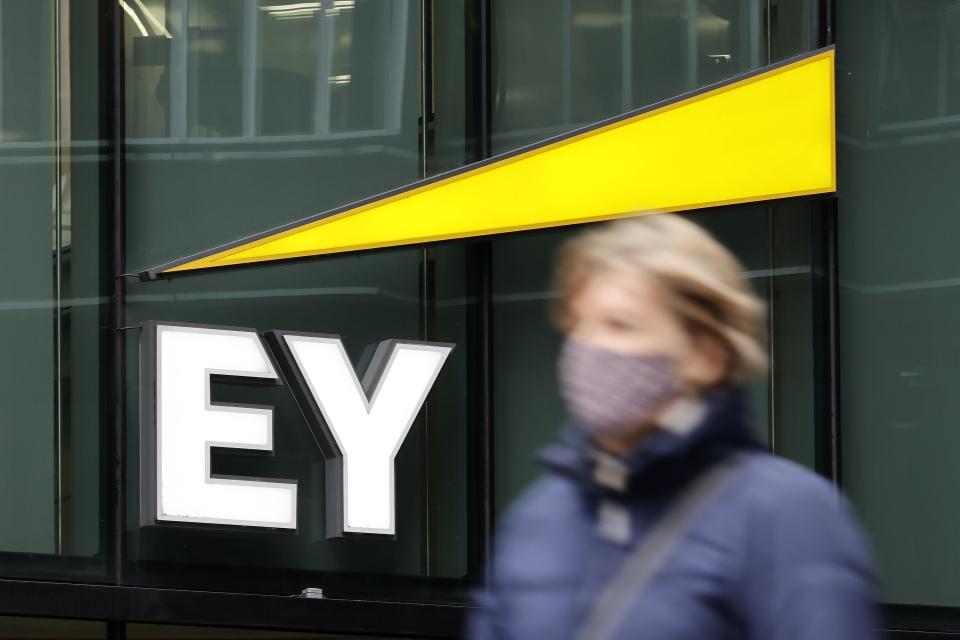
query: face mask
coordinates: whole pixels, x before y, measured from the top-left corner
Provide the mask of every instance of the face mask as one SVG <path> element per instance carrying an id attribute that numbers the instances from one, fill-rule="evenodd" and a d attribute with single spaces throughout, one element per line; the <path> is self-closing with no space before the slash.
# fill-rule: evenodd
<path id="1" fill-rule="evenodd" d="M 576 341 L 568 338 L 563 345 L 558 363 L 561 392 L 571 415 L 591 434 L 608 434 L 625 433 L 654 418 L 656 412 L 681 393 L 684 386 L 677 376 L 671 359 L 662 355 L 624 355 Z"/>

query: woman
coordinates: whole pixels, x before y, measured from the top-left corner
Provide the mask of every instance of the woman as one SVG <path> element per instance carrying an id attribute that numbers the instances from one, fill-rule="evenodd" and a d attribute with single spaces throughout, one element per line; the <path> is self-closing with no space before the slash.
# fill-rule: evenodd
<path id="1" fill-rule="evenodd" d="M 470 621 L 471 638 L 649 638 L 657 640 L 748 638 L 758 640 L 857 640 L 876 637 L 873 565 L 849 508 L 832 485 L 802 467 L 769 454 L 755 443 L 748 422 L 748 395 L 742 383 L 766 369 L 762 337 L 763 306 L 745 282 L 738 261 L 702 229 L 680 216 L 656 213 L 590 228 L 562 248 L 557 268 L 556 322 L 566 336 L 559 362 L 560 387 L 572 419 L 557 443 L 543 453 L 547 473 L 526 491 L 501 522 L 489 583 Z"/>

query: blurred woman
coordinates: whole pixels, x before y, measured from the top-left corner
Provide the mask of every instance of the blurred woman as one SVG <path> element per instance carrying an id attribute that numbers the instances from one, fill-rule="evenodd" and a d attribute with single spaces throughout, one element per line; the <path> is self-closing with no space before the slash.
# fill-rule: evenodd
<path id="1" fill-rule="evenodd" d="M 700 227 L 675 214 L 651 214 L 589 228 L 562 247 L 557 266 L 555 321 L 565 335 L 558 366 L 561 390 L 571 417 L 558 442 L 543 453 L 546 473 L 523 494 L 501 521 L 488 586 L 479 595 L 469 628 L 471 638 L 649 638 L 654 639 L 857 640 L 875 637 L 875 590 L 873 564 L 848 505 L 831 484 L 802 467 L 766 452 L 752 438 L 745 381 L 764 372 L 763 306 L 744 279 L 740 263 Z"/>

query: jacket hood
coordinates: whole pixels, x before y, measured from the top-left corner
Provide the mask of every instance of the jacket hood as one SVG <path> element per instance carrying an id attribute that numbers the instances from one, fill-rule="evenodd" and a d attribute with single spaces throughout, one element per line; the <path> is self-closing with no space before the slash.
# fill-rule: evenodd
<path id="1" fill-rule="evenodd" d="M 619 457 L 600 452 L 582 427 L 572 421 L 566 423 L 561 430 L 557 441 L 540 452 L 540 459 L 548 470 L 572 477 L 589 488 L 596 487 L 595 472 L 598 458 L 612 459 L 621 465 L 627 477 L 626 491 L 632 491 L 642 484 L 681 481 L 711 462 L 736 451 L 761 448 L 750 427 L 750 400 L 747 386 L 741 385 L 730 389 L 705 391 L 699 398 L 703 403 L 703 411 L 698 421 L 683 433 L 658 427 L 629 456 Z"/>

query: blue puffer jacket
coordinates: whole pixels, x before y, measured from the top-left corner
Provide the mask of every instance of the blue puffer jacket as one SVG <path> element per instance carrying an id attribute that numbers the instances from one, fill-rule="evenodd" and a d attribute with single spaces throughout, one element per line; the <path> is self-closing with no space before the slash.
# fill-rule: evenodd
<path id="1" fill-rule="evenodd" d="M 858 640 L 877 637 L 875 577 L 872 562 L 849 507 L 831 484 L 800 466 L 765 452 L 754 442 L 747 425 L 747 393 L 741 389 L 707 396 L 706 414 L 684 435 L 659 429 L 625 464 L 626 481 L 598 483 L 592 448 L 578 428 L 567 428 L 560 441 L 543 453 L 548 472 L 522 495 L 501 522 L 489 584 L 476 598 L 478 607 L 469 619 L 469 636 L 474 639 L 560 639 L 576 637 L 599 591 L 618 573 L 625 560 L 680 489 L 716 461 L 737 452 L 739 461 L 732 477 L 701 509 L 647 588 L 637 596 L 614 637 L 665 640 Z M 613 503 L 624 517 L 611 529 L 597 507 Z"/>

